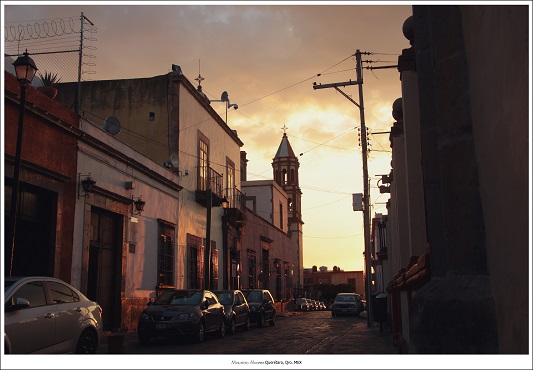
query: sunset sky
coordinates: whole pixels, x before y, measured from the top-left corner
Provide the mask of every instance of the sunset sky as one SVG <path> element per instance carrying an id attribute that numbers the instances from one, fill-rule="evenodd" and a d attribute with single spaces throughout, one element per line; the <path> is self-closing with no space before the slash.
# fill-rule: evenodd
<path id="1" fill-rule="evenodd" d="M 375 3 L 344 2 L 340 5 L 308 3 L 287 6 L 270 3 L 226 3 L 222 5 L 208 5 L 192 2 L 187 5 L 165 2 L 154 3 L 102 2 L 71 3 L 67 5 L 28 5 L 21 2 L 2 2 L 3 25 L 42 24 L 43 20 L 73 17 L 78 25 L 81 12 L 98 30 L 91 42 L 92 66 L 86 67 L 85 80 L 103 80 L 152 77 L 170 72 L 172 63 L 179 65 L 187 78 L 196 85 L 195 79 L 201 73 L 203 90 L 211 100 L 220 99 L 221 93 L 227 91 L 231 103 L 239 104 L 238 110 L 228 110 L 228 125 L 238 132 L 248 156 L 248 180 L 273 179 L 271 162 L 281 141 L 284 125 L 293 149 L 299 155 L 304 241 L 304 267 L 337 266 L 345 270 L 363 270 L 363 232 L 362 213 L 352 211 L 352 193 L 363 193 L 361 149 L 358 142 L 359 108 L 332 88 L 313 90 L 313 82 L 325 84 L 356 79 L 354 54 L 357 49 L 375 54 L 362 57 L 377 62 L 363 65 L 372 67 L 396 65 L 399 53 L 410 45 L 402 32 L 402 24 L 412 13 L 411 5 L 382 5 Z M 391 160 L 388 134 L 377 134 L 389 130 L 393 122 L 392 103 L 401 95 L 399 74 L 396 68 L 363 71 L 365 116 L 371 142 L 368 166 L 370 176 L 372 213 L 387 213 L 385 206 L 389 194 L 380 194 L 377 187 L 378 175 L 389 173 Z M 56 69 L 74 70 L 72 55 L 56 62 Z M 359 102 L 357 86 L 344 87 L 344 92 Z M 225 119 L 225 105 L 213 101 L 212 107 Z M 31 54 L 33 48 L 43 47 L 35 42 L 21 45 Z M 4 43 L 5 52 L 13 52 L 13 43 Z"/>

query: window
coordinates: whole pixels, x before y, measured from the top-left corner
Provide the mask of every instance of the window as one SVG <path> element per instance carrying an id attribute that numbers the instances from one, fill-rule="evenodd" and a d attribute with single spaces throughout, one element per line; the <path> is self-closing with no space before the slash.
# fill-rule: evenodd
<path id="1" fill-rule="evenodd" d="M 174 227 L 166 223 L 160 222 L 160 232 L 158 254 L 158 286 L 174 286 L 174 235 L 175 231 Z"/>
<path id="2" fill-rule="evenodd" d="M 287 171 L 288 170 L 284 169 L 282 171 L 282 184 L 283 186 L 287 184 Z"/>
<path id="3" fill-rule="evenodd" d="M 208 179 L 209 157 L 209 139 L 198 130 L 198 190 L 204 191 L 208 189 Z"/>
<path id="4" fill-rule="evenodd" d="M 269 273 L 270 275 L 269 266 L 269 250 L 263 248 L 262 251 L 262 270 L 261 275 L 262 277 L 261 282 L 262 286 L 260 286 L 264 289 L 269 289 Z M 261 242 L 263 243 L 261 244 L 265 243 L 267 242 Z"/>
<path id="5" fill-rule="evenodd" d="M 78 294 L 64 284 L 57 282 L 47 282 L 48 289 L 49 289 L 52 295 L 52 302 L 57 304 L 62 303 L 68 303 L 79 302 L 79 298 Z"/>
<path id="6" fill-rule="evenodd" d="M 218 289 L 218 251 L 216 248 L 216 244 L 213 240 L 211 243 L 211 272 L 210 276 L 211 280 L 211 289 L 214 290 Z"/>
<path id="7" fill-rule="evenodd" d="M 283 225 L 283 206 L 281 202 L 279 205 L 280 221 L 280 229 L 283 230 L 284 230 Z"/>
<path id="8" fill-rule="evenodd" d="M 243 294 L 240 292 L 238 292 L 235 297 L 236 301 L 239 305 L 244 304 L 245 300 Z"/>
<path id="9" fill-rule="evenodd" d="M 205 298 L 206 298 L 209 304 L 209 306 L 213 305 L 217 303 L 217 299 L 211 294 L 206 292 L 205 294 Z"/>
<path id="10" fill-rule="evenodd" d="M 249 289 L 253 289 L 255 288 L 256 280 L 256 258 L 255 251 L 249 250 L 248 251 L 248 285 Z"/>
<path id="11" fill-rule="evenodd" d="M 203 265 L 204 257 L 204 248 L 201 244 L 201 238 L 187 233 L 187 246 L 189 255 L 188 260 L 188 267 L 189 269 L 188 274 L 189 280 L 188 284 L 190 289 L 200 289 L 203 287 L 204 271 L 204 263 Z"/>
<path id="12" fill-rule="evenodd" d="M 230 206 L 230 208 L 236 208 L 235 205 L 235 199 L 233 199 L 235 195 L 234 193 L 235 183 L 235 164 L 228 157 L 226 160 L 226 172 L 227 176 L 226 181 L 226 194 L 225 194 L 229 202 Z"/>
<path id="13" fill-rule="evenodd" d="M 290 183 L 293 184 L 295 183 L 295 171 L 296 170 L 292 169 L 290 171 Z"/>
<path id="14" fill-rule="evenodd" d="M 12 304 L 16 303 L 17 298 L 25 299 L 30 303 L 30 307 L 37 307 L 46 305 L 46 298 L 42 281 L 34 281 L 36 282 L 31 282 L 24 285 L 16 291 L 13 295 L 13 300 L 6 304 L 6 309 L 10 308 Z"/>

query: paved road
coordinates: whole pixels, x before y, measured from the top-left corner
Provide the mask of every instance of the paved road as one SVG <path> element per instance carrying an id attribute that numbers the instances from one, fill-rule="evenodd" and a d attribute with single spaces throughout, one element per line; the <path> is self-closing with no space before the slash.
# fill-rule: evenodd
<path id="1" fill-rule="evenodd" d="M 358 317 L 331 317 L 331 311 L 318 311 L 278 318 L 275 326 L 256 327 L 254 323 L 249 331 L 240 330 L 234 335 L 229 335 L 221 339 L 213 335 L 208 337 L 204 343 L 198 344 L 188 339 L 178 339 L 156 338 L 147 346 L 140 345 L 137 339 L 136 333 L 127 333 L 124 338 L 124 353 L 129 354 L 397 354 L 397 350 L 393 347 L 390 333 L 381 333 L 378 326 L 368 328 L 365 313 Z M 98 353 L 109 353 L 107 338 L 100 344 Z"/>

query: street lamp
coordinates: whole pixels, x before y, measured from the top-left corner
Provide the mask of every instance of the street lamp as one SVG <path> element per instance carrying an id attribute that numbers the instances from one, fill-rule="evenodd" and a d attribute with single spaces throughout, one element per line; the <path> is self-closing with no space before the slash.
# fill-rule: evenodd
<path id="1" fill-rule="evenodd" d="M 25 108 L 26 90 L 26 86 L 31 83 L 38 69 L 26 49 L 25 53 L 16 60 L 13 64 L 15 68 L 17 78 L 21 86 L 19 117 L 15 161 L 14 167 L 13 182 L 10 213 L 11 217 L 11 248 L 10 269 L 9 273 L 11 277 L 12 275 L 14 254 L 16 222 L 18 211 L 18 202 L 19 184 L 21 155 L 21 151 L 23 132 L 23 125 Z"/>
<path id="2" fill-rule="evenodd" d="M 231 289 L 230 278 L 231 274 L 230 273 L 230 262 L 228 246 L 228 229 L 227 210 L 229 206 L 229 202 L 225 195 L 221 201 L 221 205 L 224 213 L 223 218 L 223 251 L 224 267 L 224 276 L 225 280 L 224 283 L 227 289 Z"/>

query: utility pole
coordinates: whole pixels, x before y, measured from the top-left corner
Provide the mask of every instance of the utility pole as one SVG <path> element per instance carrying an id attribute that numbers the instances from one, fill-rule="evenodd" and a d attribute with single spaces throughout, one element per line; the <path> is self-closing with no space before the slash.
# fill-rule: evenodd
<path id="1" fill-rule="evenodd" d="M 357 106 L 360 112 L 362 149 L 363 175 L 364 188 L 363 197 L 363 212 L 364 234 L 365 260 L 366 284 L 367 316 L 367 325 L 371 327 L 373 322 L 372 313 L 372 304 L 371 300 L 372 288 L 371 256 L 370 245 L 370 212 L 369 189 L 369 181 L 367 159 L 368 152 L 367 145 L 367 136 L 365 122 L 363 95 L 363 88 L 362 67 L 361 54 L 370 54 L 369 52 L 361 52 L 358 48 L 355 53 L 356 61 L 356 69 L 357 81 L 350 81 L 338 83 L 326 84 L 313 84 L 313 89 L 317 89 L 333 87 L 345 97 Z M 359 85 L 359 103 L 356 102 L 339 88 L 339 86 L 347 86 L 350 85 Z"/>

